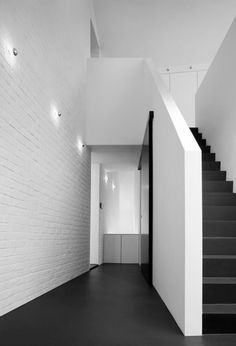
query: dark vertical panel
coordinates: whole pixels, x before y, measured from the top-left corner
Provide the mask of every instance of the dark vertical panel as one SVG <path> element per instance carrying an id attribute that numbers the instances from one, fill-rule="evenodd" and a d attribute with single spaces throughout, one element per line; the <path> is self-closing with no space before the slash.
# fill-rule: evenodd
<path id="1" fill-rule="evenodd" d="M 145 132 L 142 148 L 139 165 L 141 176 L 140 182 L 141 196 L 141 217 L 140 221 L 141 233 L 141 268 L 144 275 L 148 282 L 152 285 L 152 267 L 153 229 L 153 121 L 154 115 L 153 111 L 150 111 L 148 121 Z"/>

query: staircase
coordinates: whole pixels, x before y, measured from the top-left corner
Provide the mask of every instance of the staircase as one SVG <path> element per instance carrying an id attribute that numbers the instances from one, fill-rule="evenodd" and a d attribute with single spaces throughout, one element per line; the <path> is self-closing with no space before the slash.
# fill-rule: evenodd
<path id="1" fill-rule="evenodd" d="M 197 128 L 190 128 L 202 151 L 203 202 L 203 333 L 236 333 L 236 195 L 233 191 L 233 181 L 226 181 L 226 172 L 220 170 L 220 162 L 215 160 L 215 154 L 211 152 L 210 147 L 202 137 Z"/>

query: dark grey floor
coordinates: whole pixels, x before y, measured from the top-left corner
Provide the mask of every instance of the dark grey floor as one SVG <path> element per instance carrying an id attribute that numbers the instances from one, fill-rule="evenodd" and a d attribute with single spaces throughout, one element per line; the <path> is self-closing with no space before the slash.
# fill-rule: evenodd
<path id="1" fill-rule="evenodd" d="M 236 345 L 236 336 L 222 336 L 184 337 L 177 326 L 156 292 L 148 286 L 140 273 L 139 267 L 135 265 L 104 265 L 60 287 L 0 318 L 0 346 L 7 346 L 111 346 L 173 346 L 219 346 Z"/>

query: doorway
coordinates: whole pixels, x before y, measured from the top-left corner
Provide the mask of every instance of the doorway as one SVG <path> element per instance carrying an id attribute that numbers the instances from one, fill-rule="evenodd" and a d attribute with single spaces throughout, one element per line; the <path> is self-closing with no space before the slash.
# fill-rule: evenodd
<path id="1" fill-rule="evenodd" d="M 90 264 L 115 263 L 123 264 L 124 263 L 136 264 L 140 263 L 140 227 L 139 223 L 140 205 L 140 173 L 137 169 L 141 146 L 97 146 L 91 148 L 92 158 L 91 181 L 91 215 L 90 238 Z"/>

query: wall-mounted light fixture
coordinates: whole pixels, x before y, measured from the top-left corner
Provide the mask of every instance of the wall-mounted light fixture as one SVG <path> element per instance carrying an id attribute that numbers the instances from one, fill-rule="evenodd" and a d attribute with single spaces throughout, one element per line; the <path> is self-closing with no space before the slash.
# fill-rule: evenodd
<path id="1" fill-rule="evenodd" d="M 58 111 L 58 115 L 60 118 L 62 114 L 59 112 Z"/>
<path id="2" fill-rule="evenodd" d="M 109 179 L 107 174 L 105 174 L 104 179 L 105 183 L 108 184 Z"/>
<path id="3" fill-rule="evenodd" d="M 79 137 L 77 140 L 77 146 L 80 153 L 82 153 L 84 146 L 85 148 L 85 143 L 84 145 L 82 141 Z"/>
<path id="4" fill-rule="evenodd" d="M 61 112 L 60 114 L 57 108 L 55 103 L 53 101 L 51 104 L 51 109 L 50 114 L 51 112 L 51 118 L 54 124 L 54 125 L 59 126 L 59 119 Z"/>
<path id="5" fill-rule="evenodd" d="M 18 50 L 15 48 L 14 47 L 12 51 L 14 56 L 17 56 L 18 54 Z"/>
<path id="6" fill-rule="evenodd" d="M 113 181 L 112 186 L 112 191 L 114 191 L 116 187 Z"/>
<path id="7" fill-rule="evenodd" d="M 6 37 L 2 39 L 3 51 L 6 60 L 10 67 L 14 67 L 16 63 L 17 60 L 15 58 L 18 54 L 18 50 L 15 48 L 13 46 L 11 42 L 10 38 Z"/>

